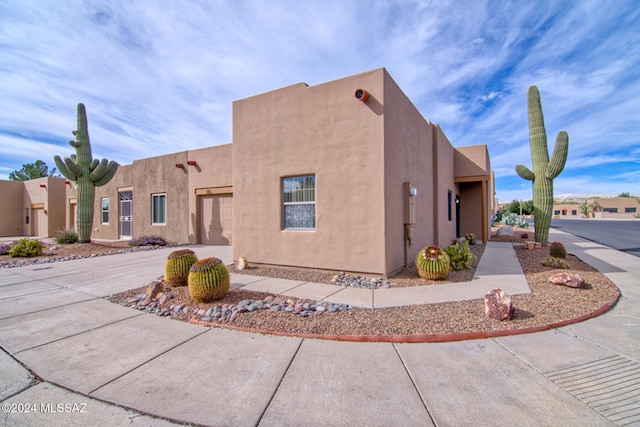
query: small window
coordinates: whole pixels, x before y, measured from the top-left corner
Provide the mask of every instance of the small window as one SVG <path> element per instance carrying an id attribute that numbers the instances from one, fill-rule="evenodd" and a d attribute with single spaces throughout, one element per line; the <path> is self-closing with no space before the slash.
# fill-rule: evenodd
<path id="1" fill-rule="evenodd" d="M 152 225 L 162 225 L 166 224 L 166 194 L 152 194 Z"/>
<path id="2" fill-rule="evenodd" d="M 625 207 L 625 213 L 636 213 L 636 207 Z"/>
<path id="3" fill-rule="evenodd" d="M 577 210 L 572 210 L 571 213 L 572 216 L 576 216 L 577 214 Z"/>
<path id="4" fill-rule="evenodd" d="M 448 209 L 448 221 L 452 221 L 452 192 L 450 191 L 448 191 L 448 199 L 447 203 Z"/>
<path id="5" fill-rule="evenodd" d="M 554 215 L 559 216 L 561 212 L 560 210 L 554 210 Z"/>
<path id="6" fill-rule="evenodd" d="M 284 229 L 316 229 L 315 176 L 309 176 L 303 176 L 284 178 L 282 182 L 283 192 L 283 225 Z"/>
<path id="7" fill-rule="evenodd" d="M 29 208 L 25 208 L 25 224 L 29 224 L 30 222 L 30 210 Z"/>
<path id="8" fill-rule="evenodd" d="M 618 211 L 618 209 L 616 208 L 604 208 L 603 210 L 604 212 L 617 213 Z"/>
<path id="9" fill-rule="evenodd" d="M 101 201 L 101 216 L 102 224 L 108 224 L 109 222 L 109 198 L 102 198 Z"/>

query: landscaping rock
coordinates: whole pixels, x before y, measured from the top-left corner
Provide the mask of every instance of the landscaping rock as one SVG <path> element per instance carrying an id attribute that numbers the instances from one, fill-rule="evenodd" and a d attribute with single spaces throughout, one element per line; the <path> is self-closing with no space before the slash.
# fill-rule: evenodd
<path id="1" fill-rule="evenodd" d="M 503 226 L 499 228 L 498 227 L 497 234 L 499 236 L 512 236 L 515 234 L 512 226 Z"/>
<path id="2" fill-rule="evenodd" d="M 485 312 L 487 316 L 495 320 L 510 320 L 513 316 L 514 309 L 511 301 L 509 297 L 505 295 L 501 289 L 495 288 L 486 293 L 484 298 L 485 304 Z"/>
<path id="3" fill-rule="evenodd" d="M 552 284 L 565 286 L 573 288 L 584 288 L 585 284 L 584 279 L 580 275 L 573 273 L 560 273 L 550 277 L 549 280 Z"/>

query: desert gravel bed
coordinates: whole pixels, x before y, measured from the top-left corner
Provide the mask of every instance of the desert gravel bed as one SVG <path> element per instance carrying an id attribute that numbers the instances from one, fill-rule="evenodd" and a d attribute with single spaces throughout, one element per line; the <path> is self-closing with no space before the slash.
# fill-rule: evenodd
<path id="1" fill-rule="evenodd" d="M 614 303 L 620 295 L 617 287 L 602 274 L 571 254 L 567 259 L 572 272 L 580 274 L 588 285 L 583 289 L 576 289 L 548 283 L 549 276 L 566 270 L 556 270 L 541 266 L 541 260 L 548 256 L 548 248 L 526 250 L 521 244 L 515 243 L 515 250 L 532 291 L 530 295 L 512 296 L 515 309 L 514 319 L 507 321 L 497 321 L 487 318 L 484 313 L 484 303 L 482 299 L 456 302 L 381 309 L 363 309 L 355 308 L 334 313 L 315 313 L 305 318 L 290 312 L 274 312 L 270 310 L 259 310 L 242 313 L 235 318 L 233 327 L 253 329 L 261 331 L 298 334 L 383 336 L 425 334 L 451 334 L 505 330 L 545 326 L 587 315 L 605 305 Z M 170 315 L 180 320 L 202 320 L 194 311 L 205 310 L 221 304 L 236 304 L 245 299 L 263 299 L 266 294 L 232 288 L 226 298 L 213 304 L 202 304 L 191 301 L 186 287 L 166 289 L 175 296 L 164 304 L 168 310 L 169 306 L 184 305 L 190 309 Z M 259 267 L 253 271 L 269 272 L 273 277 L 296 278 L 296 280 L 321 281 L 316 271 Z M 134 295 L 144 292 L 144 287 L 111 297 L 112 302 L 124 303 Z M 333 277 L 332 273 L 322 272 L 324 280 Z M 316 304 L 315 301 L 296 300 L 292 302 Z"/>

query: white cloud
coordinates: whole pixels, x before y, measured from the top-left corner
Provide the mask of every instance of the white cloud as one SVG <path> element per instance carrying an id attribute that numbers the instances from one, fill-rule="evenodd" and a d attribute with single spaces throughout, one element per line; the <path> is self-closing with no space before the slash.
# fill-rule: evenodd
<path id="1" fill-rule="evenodd" d="M 526 98 L 527 86 L 537 84 L 541 92 L 550 150 L 558 130 L 567 129 L 570 139 L 568 172 L 589 178 L 593 166 L 607 163 L 613 168 L 629 159 L 622 155 L 638 149 L 637 95 L 640 85 L 636 75 L 640 60 L 640 45 L 636 27 L 637 7 L 633 1 L 619 0 L 614 7 L 602 7 L 602 0 L 567 3 L 548 0 L 531 4 L 481 1 L 459 3 L 411 1 L 366 2 L 322 1 L 273 1 L 266 5 L 240 1 L 125 2 L 116 0 L 98 2 L 5 0 L 0 6 L 0 170 L 17 168 L 40 157 L 71 152 L 67 142 L 75 125 L 75 107 L 78 102 L 86 103 L 94 155 L 126 163 L 141 158 L 232 141 L 231 101 L 303 81 L 313 85 L 384 66 L 428 121 L 438 122 L 454 145 L 488 144 L 501 192 L 530 191 L 530 186 L 514 173 L 514 163 L 530 164 Z M 566 186 L 585 183 L 566 180 Z"/>

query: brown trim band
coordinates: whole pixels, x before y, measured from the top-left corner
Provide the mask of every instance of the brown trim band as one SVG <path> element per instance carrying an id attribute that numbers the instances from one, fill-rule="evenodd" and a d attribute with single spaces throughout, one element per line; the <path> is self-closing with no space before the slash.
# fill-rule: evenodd
<path id="1" fill-rule="evenodd" d="M 216 187 L 200 188 L 196 188 L 195 191 L 195 195 L 198 196 L 208 195 L 227 194 L 232 194 L 233 192 L 233 187 L 231 186 L 226 186 L 224 187 Z"/>

